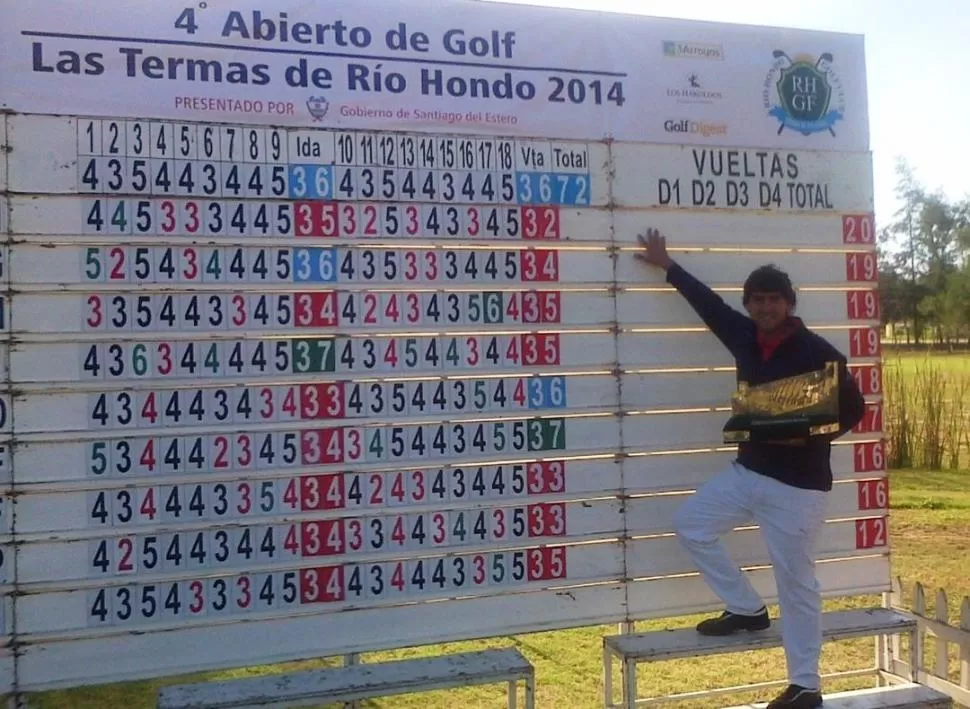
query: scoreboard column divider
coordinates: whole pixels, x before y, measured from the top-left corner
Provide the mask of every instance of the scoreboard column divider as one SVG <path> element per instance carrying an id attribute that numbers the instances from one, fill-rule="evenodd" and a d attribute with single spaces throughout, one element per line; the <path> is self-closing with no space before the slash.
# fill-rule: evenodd
<path id="1" fill-rule="evenodd" d="M 13 385 L 10 364 L 10 354 L 13 342 L 12 329 L 12 288 L 10 276 L 10 260 L 12 240 L 12 211 L 9 198 L 10 180 L 10 159 L 2 161 L 4 173 L 2 183 L 7 187 L 2 195 L 6 198 L 3 208 L 5 212 L 3 222 L 2 269 L 0 273 L 5 282 L 2 306 L 3 338 L 2 346 L 5 350 L 7 371 L 3 383 L 3 392 L 8 408 L 7 414 L 10 418 L 11 437 L 9 447 L 9 492 L 6 496 L 6 510 L 11 519 L 10 528 L 11 543 L 7 561 L 13 588 L 9 608 L 4 600 L 3 613 L 9 612 L 10 618 L 3 623 L 10 627 L 10 651 L 13 656 L 12 679 L 12 692 L 7 702 L 8 709 L 25 709 L 27 703 L 19 690 L 18 672 L 19 668 L 19 646 L 17 640 L 17 607 L 18 597 L 16 515 L 17 491 L 15 477 L 15 438 Z M 10 153 L 8 112 L 2 112 L 2 140 L 0 150 Z"/>
<path id="2" fill-rule="evenodd" d="M 624 632 L 633 632 L 633 622 L 629 615 L 629 581 L 627 557 L 628 553 L 628 519 L 626 505 L 628 497 L 625 476 L 625 445 L 622 420 L 624 414 L 623 395 L 623 368 L 620 358 L 620 334 L 621 330 L 619 314 L 619 266 L 620 250 L 616 238 L 614 189 L 615 179 L 614 142 L 612 138 L 606 138 L 607 162 L 605 172 L 607 183 L 607 207 L 609 218 L 610 255 L 612 263 L 611 293 L 613 310 L 613 319 L 611 326 L 614 350 L 613 374 L 617 393 L 617 404 L 615 422 L 618 429 L 618 461 L 620 473 L 620 506 L 622 522 L 622 567 L 623 599 L 625 619 L 621 626 Z"/>

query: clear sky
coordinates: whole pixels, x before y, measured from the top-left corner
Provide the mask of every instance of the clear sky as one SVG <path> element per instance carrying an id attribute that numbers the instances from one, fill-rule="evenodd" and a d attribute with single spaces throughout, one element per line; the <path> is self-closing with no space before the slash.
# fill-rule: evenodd
<path id="1" fill-rule="evenodd" d="M 871 144 L 873 156 L 875 199 L 877 226 L 886 224 L 896 207 L 893 190 L 896 180 L 894 169 L 896 155 L 908 158 L 918 180 L 931 190 L 941 189 L 950 199 L 970 198 L 970 0 L 647 0 L 502 0 L 508 2 L 633 13 L 656 16 L 856 33 L 865 35 Z"/>

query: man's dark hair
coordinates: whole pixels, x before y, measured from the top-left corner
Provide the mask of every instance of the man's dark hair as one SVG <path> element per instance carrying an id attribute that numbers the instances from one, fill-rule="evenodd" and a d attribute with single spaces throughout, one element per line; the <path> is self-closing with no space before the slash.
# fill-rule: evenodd
<path id="1" fill-rule="evenodd" d="M 796 295 L 791 281 L 787 273 L 769 263 L 754 270 L 745 281 L 743 289 L 743 304 L 747 304 L 752 293 L 779 293 L 794 307 L 796 303 Z"/>

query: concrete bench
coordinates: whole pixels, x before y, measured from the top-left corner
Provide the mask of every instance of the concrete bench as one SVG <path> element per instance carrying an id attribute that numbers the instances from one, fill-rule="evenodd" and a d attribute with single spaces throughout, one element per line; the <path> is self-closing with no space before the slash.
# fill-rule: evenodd
<path id="1" fill-rule="evenodd" d="M 157 709 L 275 709 L 315 706 L 330 702 L 349 702 L 382 696 L 447 689 L 479 684 L 508 682 L 508 708 L 515 709 L 517 681 L 525 681 L 525 709 L 534 709 L 534 667 L 518 650 L 509 648 L 370 664 L 362 664 L 279 675 L 164 687 L 158 692 Z"/>
<path id="2" fill-rule="evenodd" d="M 616 635 L 604 637 L 604 706 L 608 709 L 615 707 L 634 708 L 636 703 L 636 667 L 638 663 L 738 652 L 782 646 L 782 619 L 774 621 L 768 630 L 756 632 L 746 632 L 724 637 L 702 636 L 693 628 Z M 916 619 L 911 616 L 888 608 L 877 607 L 857 610 L 836 611 L 822 614 L 822 639 L 830 641 L 869 636 L 907 634 L 911 636 L 910 648 L 915 648 Z M 612 670 L 614 658 L 621 662 L 622 686 L 622 704 L 613 704 Z"/>
<path id="3" fill-rule="evenodd" d="M 923 685 L 909 683 L 894 686 L 873 688 L 823 695 L 823 709 L 951 709 L 953 701 L 949 696 Z M 735 706 L 728 709 L 764 709 L 767 703 Z"/>

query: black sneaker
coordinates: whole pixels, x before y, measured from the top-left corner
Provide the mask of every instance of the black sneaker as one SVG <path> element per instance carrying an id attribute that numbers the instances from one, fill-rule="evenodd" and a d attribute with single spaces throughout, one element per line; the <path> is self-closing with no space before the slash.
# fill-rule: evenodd
<path id="1" fill-rule="evenodd" d="M 813 709 L 822 705 L 823 701 L 821 692 L 805 688 L 791 683 L 784 692 L 767 705 L 767 709 Z"/>
<path id="2" fill-rule="evenodd" d="M 757 631 L 764 630 L 770 627 L 770 620 L 766 607 L 761 612 L 755 615 L 742 615 L 724 611 L 719 617 L 707 619 L 699 623 L 695 628 L 700 634 L 711 636 L 726 636 L 742 630 L 749 631 Z"/>

